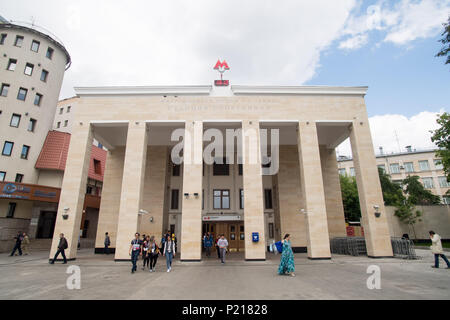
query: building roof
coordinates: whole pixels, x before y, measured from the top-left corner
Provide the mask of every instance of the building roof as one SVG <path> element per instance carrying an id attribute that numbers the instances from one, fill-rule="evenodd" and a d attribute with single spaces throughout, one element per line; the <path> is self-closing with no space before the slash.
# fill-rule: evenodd
<path id="1" fill-rule="evenodd" d="M 63 132 L 55 131 L 54 130 L 48 132 L 48 133 L 35 166 L 36 169 L 43 169 L 64 171 L 68 154 L 71 134 Z M 104 150 L 93 145 L 91 151 L 88 177 L 98 181 L 103 181 L 103 176 L 105 168 L 106 156 L 107 152 Z M 101 169 L 101 174 L 95 173 L 94 160 L 100 161 Z"/>
<path id="2" fill-rule="evenodd" d="M 424 153 L 434 153 L 440 149 L 438 148 L 432 148 L 428 149 L 420 149 L 418 150 L 414 149 L 414 151 L 410 151 L 393 153 L 388 153 L 378 154 L 377 153 L 376 158 L 382 158 L 399 157 L 407 155 L 419 154 Z M 354 159 L 350 156 L 341 156 L 337 158 L 338 162 L 354 161 L 352 160 Z"/>

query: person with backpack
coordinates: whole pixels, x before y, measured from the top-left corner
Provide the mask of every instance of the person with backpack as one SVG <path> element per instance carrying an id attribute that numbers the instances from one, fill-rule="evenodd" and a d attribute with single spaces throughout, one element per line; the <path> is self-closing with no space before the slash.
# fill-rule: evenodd
<path id="1" fill-rule="evenodd" d="M 142 246 L 142 253 L 143 265 L 142 270 L 145 270 L 146 265 L 149 266 L 150 260 L 149 245 L 150 247 L 150 237 L 148 236 L 146 236 Z"/>
<path id="2" fill-rule="evenodd" d="M 209 258 L 211 255 L 211 248 L 213 245 L 213 241 L 214 241 L 212 236 L 209 232 L 205 235 L 204 240 L 204 247 L 206 252 L 206 256 Z"/>
<path id="3" fill-rule="evenodd" d="M 141 253 L 142 241 L 139 239 L 140 235 L 139 233 L 135 233 L 135 237 L 131 242 L 130 248 L 129 250 L 129 254 L 131 257 L 132 266 L 131 273 L 134 274 L 137 270 L 137 264 L 138 258 Z"/>
<path id="4" fill-rule="evenodd" d="M 155 238 L 153 235 L 150 239 L 149 247 L 149 251 L 148 253 L 150 256 L 150 262 L 149 271 L 152 272 L 156 272 L 155 269 L 155 268 L 160 251 L 158 246 L 156 243 Z"/>
<path id="5" fill-rule="evenodd" d="M 10 256 L 14 256 L 14 255 L 17 249 L 18 251 L 20 256 L 22 256 L 22 251 L 21 247 L 23 239 L 23 235 L 22 232 L 19 231 L 16 237 L 14 238 L 16 241 L 15 245 L 10 255 Z"/>
<path id="6" fill-rule="evenodd" d="M 104 248 L 104 253 L 108 255 L 109 253 L 109 247 L 111 243 L 110 238 L 108 232 L 105 233 Z"/>
<path id="7" fill-rule="evenodd" d="M 170 235 L 171 234 L 168 234 L 166 239 L 164 249 L 163 254 L 166 258 L 167 272 L 170 272 L 171 270 L 172 263 L 173 257 L 175 257 L 176 252 L 175 243 L 172 239 Z"/>
<path id="8" fill-rule="evenodd" d="M 283 239 L 282 242 L 283 246 L 282 251 L 278 272 L 279 275 L 288 274 L 294 277 L 295 277 L 294 271 L 295 271 L 294 257 L 291 245 L 290 239 L 290 235 L 286 234 Z"/>
<path id="9" fill-rule="evenodd" d="M 48 262 L 51 264 L 54 264 L 59 254 L 61 254 L 63 258 L 63 264 L 67 264 L 67 260 L 65 254 L 65 249 L 69 248 L 68 247 L 68 243 L 62 232 L 60 235 L 59 245 L 58 243 L 57 251 L 52 261 Z"/>

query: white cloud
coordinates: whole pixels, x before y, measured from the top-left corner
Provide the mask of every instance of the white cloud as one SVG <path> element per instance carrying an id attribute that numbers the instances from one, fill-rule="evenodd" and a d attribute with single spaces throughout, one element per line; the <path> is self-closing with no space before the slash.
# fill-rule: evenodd
<path id="1" fill-rule="evenodd" d="M 439 126 L 436 122 L 438 113 L 426 111 L 424 111 L 409 118 L 403 115 L 397 114 L 392 114 L 380 115 L 369 118 L 374 150 L 377 154 L 379 151 L 379 147 L 383 147 L 384 153 L 391 153 L 404 152 L 406 146 L 411 146 L 415 150 L 437 148 L 431 141 L 431 135 L 430 131 L 438 128 Z M 351 156 L 351 147 L 348 139 L 337 148 L 338 155 L 347 156 Z M 443 108 L 439 113 L 440 114 L 444 112 Z"/>
<path id="2" fill-rule="evenodd" d="M 362 34 L 364 35 L 358 35 L 354 37 L 347 39 L 347 40 L 340 43 L 339 46 L 340 49 L 349 49 L 354 50 L 352 49 L 357 49 L 365 45 L 368 41 L 368 35 L 366 34 Z"/>

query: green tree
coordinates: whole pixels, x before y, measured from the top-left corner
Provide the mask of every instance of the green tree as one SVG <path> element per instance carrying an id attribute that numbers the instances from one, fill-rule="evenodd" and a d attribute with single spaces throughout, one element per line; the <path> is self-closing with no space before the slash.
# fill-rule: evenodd
<path id="1" fill-rule="evenodd" d="M 450 15 L 447 22 L 443 24 L 444 28 L 444 33 L 443 31 L 442 36 L 443 38 L 438 42 L 442 42 L 443 46 L 440 52 L 436 54 L 436 57 L 447 57 L 445 64 L 450 64 Z"/>
<path id="2" fill-rule="evenodd" d="M 397 208 L 394 213 L 395 216 L 399 218 L 400 221 L 406 224 L 413 229 L 414 239 L 416 239 L 416 235 L 414 225 L 419 221 L 423 221 L 419 218 L 423 215 L 422 211 L 416 209 L 414 204 L 408 199 L 401 203 L 396 206 Z"/>
<path id="3" fill-rule="evenodd" d="M 442 204 L 439 196 L 435 195 L 430 191 L 424 188 L 423 184 L 419 181 L 420 177 L 418 176 L 408 176 L 402 183 L 405 189 L 404 190 L 408 201 L 413 205 L 433 205 Z"/>
<path id="4" fill-rule="evenodd" d="M 356 180 L 354 177 L 350 177 L 346 175 L 340 175 L 340 181 L 344 210 L 345 217 L 347 221 L 359 221 L 361 217 L 361 212 L 360 208 L 358 192 L 357 187 Z"/>
<path id="5" fill-rule="evenodd" d="M 441 158 L 441 160 L 448 182 L 450 182 L 450 115 L 446 112 L 439 116 L 438 115 L 437 123 L 441 126 L 436 130 L 431 132 L 432 134 L 431 141 L 435 143 L 440 149 L 436 151 L 436 155 Z"/>
<path id="6" fill-rule="evenodd" d="M 405 196 L 403 194 L 402 188 L 399 184 L 392 182 L 392 181 L 389 175 L 385 173 L 385 172 L 382 168 L 378 168 L 379 177 L 383 195 L 384 204 L 388 206 L 395 206 L 402 203 L 405 199 Z"/>

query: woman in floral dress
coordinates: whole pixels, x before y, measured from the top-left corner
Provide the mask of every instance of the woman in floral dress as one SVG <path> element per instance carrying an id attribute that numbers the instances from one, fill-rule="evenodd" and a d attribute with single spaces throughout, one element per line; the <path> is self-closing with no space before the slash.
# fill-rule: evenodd
<path id="1" fill-rule="evenodd" d="M 290 274 L 291 276 L 295 276 L 294 272 L 295 270 L 294 257 L 293 252 L 291 246 L 290 237 L 289 233 L 288 235 L 287 233 L 282 241 L 283 247 L 280 263 L 278 270 L 278 274 L 282 275 L 285 274 Z"/>

